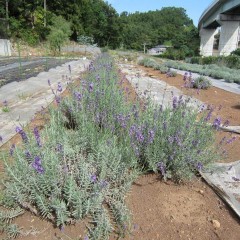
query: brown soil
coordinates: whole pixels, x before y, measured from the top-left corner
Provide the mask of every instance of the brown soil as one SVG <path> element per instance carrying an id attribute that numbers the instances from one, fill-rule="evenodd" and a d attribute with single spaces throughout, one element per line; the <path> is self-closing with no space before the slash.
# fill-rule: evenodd
<path id="1" fill-rule="evenodd" d="M 176 240 L 180 239 L 203 240 L 213 240 L 217 239 L 228 240 L 238 240 L 240 235 L 240 221 L 232 211 L 225 205 L 205 182 L 198 178 L 191 182 L 181 185 L 177 185 L 171 182 L 165 182 L 159 181 L 158 176 L 154 174 L 150 174 L 139 177 L 133 185 L 131 191 L 127 197 L 127 202 L 132 214 L 132 221 L 131 234 L 124 239 L 147 240 L 153 240 L 157 239 L 164 240 Z M 21 239 L 28 240 L 72 240 L 83 239 L 86 234 L 86 228 L 84 222 L 78 223 L 76 225 L 68 226 L 62 231 L 53 227 L 52 223 L 40 219 L 28 213 L 24 214 L 15 221 L 24 230 L 25 234 Z M 200 95 L 195 95 L 194 91 L 190 94 L 198 98 L 204 102 L 218 106 L 219 104 L 219 99 L 227 99 L 224 103 L 221 113 L 222 117 L 231 118 L 231 122 L 240 125 L 239 109 L 230 107 L 239 104 L 239 95 L 235 96 L 218 89 L 210 89 L 206 91 L 201 91 Z M 156 71 L 145 69 L 151 74 L 165 80 L 170 84 L 180 88 L 183 83 L 179 83 L 182 77 L 178 76 L 175 78 L 167 78 Z M 239 145 L 239 139 L 232 145 L 226 147 L 231 148 L 226 159 L 237 160 L 240 158 Z M 44 126 L 44 119 L 42 119 L 40 114 L 37 114 L 35 120 L 28 126 L 32 127 L 38 125 Z M 134 100 L 136 96 L 134 91 L 128 82 L 124 80 L 124 86 L 130 88 L 130 100 Z M 20 142 L 20 138 L 16 135 L 13 139 L 2 148 L 7 149 L 7 145 Z M 216 137 L 219 141 L 226 133 L 219 132 Z M 218 101 L 212 96 L 217 91 Z M 116 239 L 112 235 L 111 240 Z"/>
<path id="2" fill-rule="evenodd" d="M 214 107 L 215 109 L 215 116 L 218 115 L 222 116 L 223 121 L 228 120 L 230 121 L 230 125 L 235 125 L 240 126 L 240 98 L 239 94 L 235 94 L 215 87 L 208 88 L 210 89 L 197 91 L 196 89 L 191 89 L 183 87 L 184 83 L 182 74 L 175 77 L 166 77 L 166 74 L 161 74 L 159 70 L 154 70 L 150 68 L 140 67 L 142 69 L 150 76 L 157 78 L 164 81 L 170 85 L 174 86 L 182 90 L 183 93 L 187 95 L 192 96 Z"/>

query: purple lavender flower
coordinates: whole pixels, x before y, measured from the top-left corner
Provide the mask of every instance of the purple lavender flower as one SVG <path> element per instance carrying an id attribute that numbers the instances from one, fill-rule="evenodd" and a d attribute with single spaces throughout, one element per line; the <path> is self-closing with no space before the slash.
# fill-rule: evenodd
<path id="1" fill-rule="evenodd" d="M 30 159 L 31 157 L 31 155 L 29 151 L 27 150 L 25 153 L 26 159 Z"/>
<path id="2" fill-rule="evenodd" d="M 60 104 L 61 100 L 61 97 L 56 95 L 55 96 L 55 100 L 57 104 Z"/>
<path id="3" fill-rule="evenodd" d="M 42 166 L 42 162 L 40 157 L 38 156 L 37 155 L 34 159 L 34 163 L 33 161 L 32 166 L 39 174 L 43 174 L 44 172 L 44 170 Z"/>
<path id="4" fill-rule="evenodd" d="M 58 92 L 62 92 L 62 87 L 60 82 L 58 82 L 58 86 L 57 90 Z"/>
<path id="5" fill-rule="evenodd" d="M 89 85 L 89 92 L 92 92 L 93 90 L 94 85 L 95 84 L 91 83 Z"/>
<path id="6" fill-rule="evenodd" d="M 229 139 L 228 139 L 226 143 L 229 144 L 230 144 L 234 141 L 236 140 L 236 136 L 233 137 Z"/>
<path id="7" fill-rule="evenodd" d="M 71 69 L 71 65 L 68 65 L 69 72 L 71 75 L 72 70 Z"/>
<path id="8" fill-rule="evenodd" d="M 41 147 L 42 147 L 40 136 L 39 132 L 37 127 L 34 127 L 34 135 L 38 146 Z"/>
<path id="9" fill-rule="evenodd" d="M 4 141 L 3 140 L 3 138 L 0 134 L 0 142 Z"/>
<path id="10" fill-rule="evenodd" d="M 61 144 L 57 144 L 56 149 L 57 152 L 63 152 L 63 145 Z"/>
<path id="11" fill-rule="evenodd" d="M 24 143 L 28 143 L 28 138 L 26 134 L 23 130 L 23 129 L 18 126 L 17 126 L 15 130 L 15 131 L 21 135 L 22 139 L 24 142 Z"/>
<path id="12" fill-rule="evenodd" d="M 213 109 L 209 109 L 211 110 L 209 111 L 207 117 L 206 115 L 205 121 L 209 121 L 211 118 L 213 111 Z"/>
<path id="13" fill-rule="evenodd" d="M 80 101 L 82 99 L 82 95 L 78 92 L 74 92 L 74 95 L 77 101 Z"/>
<path id="14" fill-rule="evenodd" d="M 60 227 L 60 231 L 63 232 L 64 230 L 64 226 L 62 224 Z"/>
<path id="15" fill-rule="evenodd" d="M 100 183 L 100 185 L 102 188 L 106 188 L 108 185 L 109 184 L 108 181 L 104 180 L 103 179 Z"/>
<path id="16" fill-rule="evenodd" d="M 9 151 L 10 156 L 13 156 L 14 151 L 16 147 L 15 144 L 12 144 Z"/>
<path id="17" fill-rule="evenodd" d="M 3 101 L 3 106 L 6 107 L 8 106 L 8 101 L 6 100 Z"/>
<path id="18" fill-rule="evenodd" d="M 212 126 L 213 126 L 214 129 L 218 130 L 221 124 L 221 118 L 219 117 L 215 119 Z"/>
<path id="19" fill-rule="evenodd" d="M 166 172 L 166 168 L 163 162 L 159 162 L 157 165 L 157 166 L 159 169 L 163 177 L 164 175 L 165 177 Z"/>
<path id="20" fill-rule="evenodd" d="M 194 147 L 198 147 L 196 146 L 200 143 L 199 142 L 197 139 L 192 141 L 192 146 Z"/>
<path id="21" fill-rule="evenodd" d="M 173 107 L 173 109 L 176 109 L 178 105 L 177 106 L 178 101 L 176 96 L 173 97 L 173 103 L 172 101 Z"/>
<path id="22" fill-rule="evenodd" d="M 153 130 L 149 130 L 148 135 L 148 143 L 150 143 L 150 145 L 153 141 L 155 136 L 155 132 Z"/>
<path id="23" fill-rule="evenodd" d="M 185 72 L 184 77 L 183 75 L 183 80 L 186 81 L 188 77 L 188 72 Z"/>
<path id="24" fill-rule="evenodd" d="M 92 174 L 94 175 L 91 175 L 90 179 L 92 183 L 96 183 L 97 182 L 97 178 L 96 174 Z"/>
<path id="25" fill-rule="evenodd" d="M 49 79 L 48 80 L 48 85 L 51 86 L 51 83 Z"/>
<path id="26" fill-rule="evenodd" d="M 89 238 L 90 237 L 86 236 L 85 235 L 84 240 L 89 240 Z"/>
<path id="27" fill-rule="evenodd" d="M 138 131 L 136 133 L 136 138 L 138 142 L 143 143 L 144 141 L 144 137 L 140 129 L 138 129 Z"/>
<path id="28" fill-rule="evenodd" d="M 136 130 L 136 126 L 134 125 L 132 125 L 129 130 L 129 135 L 132 136 L 133 136 Z"/>
<path id="29" fill-rule="evenodd" d="M 197 171 L 201 171 L 203 168 L 203 164 L 200 162 L 198 162 L 196 168 L 199 170 Z"/>

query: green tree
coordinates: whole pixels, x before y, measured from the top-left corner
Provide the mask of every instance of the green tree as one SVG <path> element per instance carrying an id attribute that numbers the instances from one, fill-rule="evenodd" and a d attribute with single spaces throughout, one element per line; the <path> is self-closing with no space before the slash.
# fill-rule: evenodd
<path id="1" fill-rule="evenodd" d="M 56 54 L 56 53 L 61 51 L 61 46 L 62 48 L 63 44 L 67 42 L 72 33 L 71 28 L 71 24 L 64 19 L 63 17 L 59 16 L 54 16 L 52 20 L 52 25 L 50 28 L 50 33 L 47 38 L 50 44 L 50 46 L 53 52 Z"/>

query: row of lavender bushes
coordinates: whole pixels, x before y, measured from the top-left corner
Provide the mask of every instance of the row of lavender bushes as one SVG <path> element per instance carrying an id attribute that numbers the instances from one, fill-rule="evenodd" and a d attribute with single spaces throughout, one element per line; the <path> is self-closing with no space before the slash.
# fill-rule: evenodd
<path id="1" fill-rule="evenodd" d="M 166 73 L 170 70 L 168 69 L 170 68 L 187 71 L 190 72 L 198 73 L 203 76 L 207 76 L 212 77 L 216 79 L 223 79 L 228 82 L 231 82 L 240 83 L 239 74 L 240 74 L 240 70 L 238 69 L 234 69 L 223 66 L 219 66 L 215 64 L 204 65 L 187 63 L 183 62 L 175 61 L 171 60 L 161 63 L 160 64 L 153 59 L 149 58 L 145 58 L 141 60 L 140 59 L 139 64 L 142 65 L 146 67 L 150 67 L 161 71 L 161 73 Z"/>
<path id="2" fill-rule="evenodd" d="M 41 132 L 36 128 L 32 131 L 25 132 L 22 128 L 15 129 L 21 136 L 24 143 L 20 146 L 11 146 L 10 155 L 14 160 L 12 165 L 6 157 L 5 161 L 8 177 L 5 183 L 5 199 L 18 205 L 46 219 L 50 220 L 63 230 L 65 225 L 88 218 L 86 239 L 108 239 L 110 234 L 117 234 L 122 238 L 130 228 L 130 222 L 129 211 L 125 203 L 125 197 L 136 177 L 143 172 L 153 171 L 160 174 L 163 179 L 171 179 L 181 181 L 192 179 L 198 171 L 208 167 L 219 157 L 214 146 L 214 130 L 219 128 L 220 120 L 215 121 L 209 125 L 211 111 L 207 116 L 203 112 L 199 118 L 199 112 L 188 107 L 181 97 L 173 97 L 172 108 L 163 109 L 163 106 L 156 106 L 148 99 L 142 106 L 138 98 L 136 102 L 128 101 L 129 89 L 124 89 L 123 80 L 119 76 L 113 61 L 108 55 L 102 54 L 90 65 L 88 73 L 79 86 L 69 85 L 71 96 L 61 99 L 60 94 L 62 89 L 60 83 L 57 90 L 53 90 L 58 104 L 58 108 L 50 108 L 48 114 L 42 113 L 48 123 Z"/>

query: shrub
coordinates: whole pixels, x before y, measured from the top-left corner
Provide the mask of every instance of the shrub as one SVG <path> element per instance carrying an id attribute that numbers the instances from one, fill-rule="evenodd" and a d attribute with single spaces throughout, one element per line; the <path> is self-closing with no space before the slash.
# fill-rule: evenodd
<path id="1" fill-rule="evenodd" d="M 159 71 L 163 74 L 165 74 L 169 71 L 168 67 L 163 66 L 165 65 L 161 65 L 159 70 L 161 70 Z"/>
<path id="2" fill-rule="evenodd" d="M 201 74 L 201 75 L 210 76 L 217 79 L 223 79 L 227 81 L 228 82 L 233 82 L 240 83 L 239 75 L 240 74 L 240 70 L 228 68 L 228 67 L 221 66 L 221 67 L 215 64 L 207 65 L 190 64 L 174 61 L 167 61 L 164 65 L 170 68 L 178 69 L 186 71 L 195 72 Z"/>
<path id="3" fill-rule="evenodd" d="M 240 56 L 240 48 L 237 49 L 231 52 L 231 55 L 235 55 Z"/>
<path id="4" fill-rule="evenodd" d="M 5 183 L 5 194 L 20 206 L 44 218 L 52 221 L 57 226 L 61 228 L 65 225 L 86 218 L 90 221 L 87 226 L 89 230 L 88 235 L 91 239 L 108 239 L 110 233 L 115 229 L 122 237 L 128 227 L 129 221 L 129 213 L 124 201 L 126 194 L 139 171 L 152 171 L 159 172 L 164 179 L 171 178 L 178 181 L 192 178 L 196 172 L 207 167 L 218 157 L 213 144 L 214 140 L 214 129 L 208 123 L 204 114 L 199 121 L 199 112 L 187 106 L 189 100 L 184 101 L 183 97 L 173 98 L 172 106 L 156 106 L 150 101 L 145 101 L 144 106 L 140 106 L 139 102 L 134 103 L 130 102 L 122 90 L 122 82 L 118 81 L 117 71 L 112 60 L 107 54 L 103 54 L 90 64 L 88 74 L 78 87 L 69 85 L 70 96 L 62 100 L 58 94 L 62 89 L 53 90 L 59 108 L 49 110 L 50 119 L 44 130 L 40 133 L 37 128 L 28 133 L 18 126 L 15 130 L 21 135 L 23 143 L 20 147 L 12 146 L 9 153 L 14 160 L 12 165 L 5 159 L 8 177 Z"/>
<path id="5" fill-rule="evenodd" d="M 157 62 L 152 59 L 148 58 L 143 58 L 145 59 L 142 59 L 138 62 L 140 66 L 141 65 L 147 67 L 149 67 L 154 68 L 158 66 Z"/>
<path id="6" fill-rule="evenodd" d="M 20 33 L 20 38 L 25 42 L 31 46 L 36 46 L 40 41 L 38 33 L 30 29 L 22 29 L 22 31 Z"/>
<path id="7" fill-rule="evenodd" d="M 200 76 L 196 78 L 193 81 L 193 86 L 192 86 L 193 88 L 202 89 L 207 89 L 211 87 L 212 85 L 210 81 L 206 78 L 204 76 Z"/>
<path id="8" fill-rule="evenodd" d="M 167 77 L 176 77 L 177 76 L 177 72 L 173 70 L 168 70 L 166 74 Z"/>
<path id="9" fill-rule="evenodd" d="M 60 52 L 61 50 L 61 48 L 66 42 L 69 38 L 72 32 L 71 29 L 71 24 L 64 19 L 63 17 L 59 16 L 55 16 L 52 21 L 53 21 L 52 25 L 50 28 L 50 32 L 47 38 L 50 44 L 50 47 L 54 53 Z"/>

